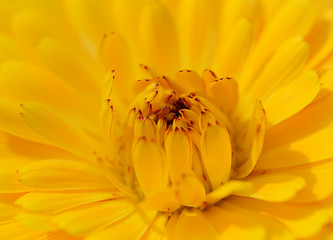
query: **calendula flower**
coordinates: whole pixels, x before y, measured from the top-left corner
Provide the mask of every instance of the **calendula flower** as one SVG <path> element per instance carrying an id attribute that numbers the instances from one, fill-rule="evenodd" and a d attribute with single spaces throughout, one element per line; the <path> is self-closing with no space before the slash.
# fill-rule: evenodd
<path id="1" fill-rule="evenodd" d="M 0 239 L 16 240 L 110 240 L 142 240 L 293 239 L 331 239 L 333 235 L 333 127 L 333 5 L 331 0 L 178 0 L 49 0 L 2 0 L 0 4 L 0 208 Z"/>

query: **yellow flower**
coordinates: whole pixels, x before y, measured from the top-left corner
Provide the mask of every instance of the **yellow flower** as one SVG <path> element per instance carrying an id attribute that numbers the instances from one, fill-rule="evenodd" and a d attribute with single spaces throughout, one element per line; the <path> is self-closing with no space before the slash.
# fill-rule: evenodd
<path id="1" fill-rule="evenodd" d="M 0 1 L 0 239 L 16 240 L 110 240 L 142 240 L 289 239 L 333 239 L 333 127 L 333 5 L 331 0 L 141 0 L 19 0 L 7 1 Z"/>

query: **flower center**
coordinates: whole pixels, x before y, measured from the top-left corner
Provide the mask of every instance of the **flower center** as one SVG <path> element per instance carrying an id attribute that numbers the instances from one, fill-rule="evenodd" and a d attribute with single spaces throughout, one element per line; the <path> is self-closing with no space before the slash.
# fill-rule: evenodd
<path id="1" fill-rule="evenodd" d="M 205 71 L 202 77 L 191 71 L 186 70 L 178 73 L 175 80 L 164 77 L 155 77 L 141 82 L 141 92 L 137 94 L 130 108 L 125 128 L 120 141 L 124 143 L 119 146 L 119 164 L 123 170 L 123 178 L 118 186 L 125 188 L 124 192 L 135 192 L 149 207 L 163 211 L 174 211 L 185 206 L 202 208 L 224 197 L 223 188 L 233 178 L 241 178 L 249 174 L 253 168 L 249 161 L 252 144 L 248 134 L 249 126 L 240 131 L 235 125 L 251 126 L 251 121 L 242 123 L 238 118 L 235 110 L 238 102 L 237 85 L 235 81 L 229 78 L 219 79 L 210 71 Z M 254 122 L 255 127 L 263 125 L 261 123 Z M 244 146 L 243 142 L 249 142 L 251 146 Z"/>

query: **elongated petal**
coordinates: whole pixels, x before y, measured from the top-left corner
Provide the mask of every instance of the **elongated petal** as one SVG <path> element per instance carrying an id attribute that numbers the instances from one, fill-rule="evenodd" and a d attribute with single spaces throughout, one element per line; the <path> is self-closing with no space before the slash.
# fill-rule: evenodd
<path id="1" fill-rule="evenodd" d="M 212 224 L 220 235 L 219 234 L 219 239 L 250 239 L 256 240 L 265 239 L 266 233 L 265 228 L 261 224 L 245 215 L 226 210 L 218 207 L 212 206 L 207 209 L 204 213 L 205 216 Z"/>
<path id="2" fill-rule="evenodd" d="M 44 233 L 39 231 L 32 231 L 24 227 L 19 223 L 18 222 L 14 222 L 14 223 L 5 224 L 1 224 L 0 227 L 0 237 L 3 239 L 14 239 L 18 237 L 16 236 L 20 236 L 21 239 L 26 239 L 30 240 L 42 238 L 44 234 L 45 236 L 45 231 Z"/>
<path id="3" fill-rule="evenodd" d="M 331 146 L 333 135 L 333 128 L 329 127 L 307 137 L 291 143 L 279 146 L 268 151 L 264 151 L 261 155 L 255 168 L 256 169 L 270 169 L 286 167 L 299 165 L 311 162 L 314 162 L 327 159 L 333 157 L 333 149 Z"/>
<path id="4" fill-rule="evenodd" d="M 212 51 L 211 50 L 211 46 L 214 36 L 215 24 L 217 20 L 217 11 L 218 1 L 212 1 L 208 2 L 203 0 L 192 1 L 183 0 L 179 2 L 179 15 L 178 23 L 180 35 L 181 47 L 184 57 L 183 61 L 185 65 L 183 67 L 195 70 L 200 70 L 200 71 L 206 67 L 207 62 L 209 62 Z"/>
<path id="5" fill-rule="evenodd" d="M 134 80 L 133 72 L 132 59 L 128 44 L 125 39 L 119 35 L 115 33 L 110 33 L 112 34 L 105 35 L 100 45 L 99 50 L 99 58 L 102 63 L 107 71 L 114 70 L 115 80 L 113 84 L 115 90 L 113 94 L 118 94 L 124 91 L 128 92 L 130 95 L 129 88 L 129 81 Z M 124 100 L 123 96 L 121 99 Z"/>
<path id="6" fill-rule="evenodd" d="M 303 138 L 310 136 L 326 127 L 330 126 L 333 122 L 333 111 L 327 111 L 333 104 L 333 94 L 331 93 L 324 97 L 314 102 L 298 113 L 282 122 L 270 128 L 267 132 L 265 138 L 265 142 L 263 150 L 264 152 L 283 145 L 286 144 L 290 144 Z"/>
<path id="7" fill-rule="evenodd" d="M 140 240 L 161 240 L 161 236 L 163 235 L 166 225 L 168 221 L 168 217 L 167 214 L 165 214 L 161 213 L 163 214 L 158 214 L 149 228 L 144 234 Z"/>
<path id="8" fill-rule="evenodd" d="M 286 1 L 281 5 L 281 2 L 276 2 L 274 8 L 274 12 L 278 6 L 281 6 L 278 12 L 272 17 L 262 33 L 258 41 L 257 46 L 250 60 L 251 64 L 247 65 L 246 69 L 243 73 L 245 78 L 250 75 L 253 77 L 256 72 L 260 69 L 277 45 L 279 45 L 287 39 L 298 35 L 303 36 L 307 34 L 314 23 L 316 16 L 317 9 L 315 1 L 309 0 L 300 1 L 298 0 L 292 0 L 290 1 Z M 284 65 L 280 61 L 276 67 Z M 290 57 L 293 55 L 288 52 L 286 56 Z M 290 67 L 297 67 L 298 64 L 294 64 Z M 286 59 L 282 59 L 283 63 L 287 63 Z M 250 86 L 245 84 L 244 83 L 243 87 Z M 276 31 L 276 29 L 280 29 L 280 31 Z M 285 26 L 282 29 L 281 26 Z"/>
<path id="9" fill-rule="evenodd" d="M 46 160 L 32 163 L 19 169 L 20 181 L 26 185 L 42 190 L 53 190 L 86 189 L 112 189 L 112 184 L 102 175 L 100 170 L 90 165 L 84 163 L 66 160 L 53 159 L 51 160 Z"/>
<path id="10" fill-rule="evenodd" d="M 221 42 L 223 43 L 225 36 L 231 32 L 236 24 L 242 19 L 247 19 L 252 22 L 259 28 L 260 26 L 259 20 L 261 20 L 261 2 L 257 0 L 250 1 L 244 0 L 226 0 L 221 3 L 221 13 L 219 17 L 220 18 L 219 35 Z"/>
<path id="11" fill-rule="evenodd" d="M 60 228 L 65 230 L 71 234 L 75 236 L 85 236 L 89 233 L 98 228 L 106 226 L 127 217 L 129 215 L 134 211 L 133 203 L 125 200 L 110 200 L 112 201 L 101 202 L 88 205 L 78 208 L 74 210 L 65 212 L 54 216 L 54 221 L 58 224 Z"/>
<path id="12" fill-rule="evenodd" d="M 176 190 L 168 188 L 155 194 L 150 197 L 143 202 L 143 208 L 149 210 L 157 210 L 165 212 L 169 212 L 177 210 L 180 206 L 181 204 L 179 200 L 176 196 L 175 191 Z"/>
<path id="13" fill-rule="evenodd" d="M 202 135 L 201 142 L 201 148 L 203 160 L 206 169 L 213 188 L 214 189 L 218 187 L 228 181 L 231 169 L 231 160 L 232 156 L 230 139 L 228 132 L 224 126 L 218 125 L 209 125 L 205 130 Z"/>
<path id="14" fill-rule="evenodd" d="M 72 1 L 64 2 L 65 9 L 69 16 L 70 22 L 81 35 L 82 33 L 87 42 L 91 45 L 89 50 L 96 54 L 95 46 L 97 46 L 100 40 L 105 33 L 111 32 L 114 28 L 114 23 L 111 12 L 112 7 L 110 1 L 105 0 L 97 2 L 93 2 L 84 0 L 74 0 Z"/>
<path id="15" fill-rule="evenodd" d="M 244 193 L 236 194 L 234 195 L 246 196 L 266 201 L 275 202 L 283 202 L 287 201 L 291 199 L 301 190 L 305 187 L 306 183 L 304 179 L 295 175 L 290 175 L 281 173 L 283 174 L 268 174 L 249 177 L 243 180 L 253 185 L 253 187 Z"/>
<path id="16" fill-rule="evenodd" d="M 227 35 L 225 40 L 225 36 L 220 36 L 222 37 L 221 41 L 226 41 L 219 44 L 219 48 L 215 51 L 215 58 L 212 63 L 212 67 L 219 75 L 223 74 L 223 76 L 231 76 L 236 78 L 239 76 L 245 62 L 248 56 L 248 54 L 252 45 L 253 37 L 253 24 L 246 19 L 242 18 L 237 23 L 233 25 L 233 28 Z M 226 16 L 229 18 L 229 12 Z M 251 1 L 252 3 L 257 1 Z"/>
<path id="17" fill-rule="evenodd" d="M 292 81 L 284 87 L 277 90 L 264 102 L 264 106 L 266 111 L 268 120 L 270 124 L 274 125 L 295 114 L 311 103 L 318 93 L 320 88 L 319 77 L 315 72 L 311 71 L 301 75 Z"/>
<path id="18" fill-rule="evenodd" d="M 242 151 L 239 155 L 239 159 L 241 160 L 241 165 L 237 168 L 235 173 L 236 177 L 241 178 L 246 177 L 254 168 L 262 151 L 266 129 L 266 114 L 264 109 L 260 101 L 257 101 L 254 109 L 252 118 L 249 124 L 249 126 L 246 132 L 246 136 L 244 140 L 239 143 L 242 147 Z"/>
<path id="19" fill-rule="evenodd" d="M 78 127 L 73 124 L 66 119 L 62 119 L 57 116 L 53 113 L 49 111 L 41 105 L 36 103 L 23 103 L 22 106 L 24 113 L 21 114 L 25 122 L 35 131 L 47 140 L 62 148 L 71 152 L 85 159 L 90 156 L 92 157 L 92 154 L 96 145 L 93 140 Z"/>
<path id="20" fill-rule="evenodd" d="M 127 239 L 140 240 L 149 227 L 152 223 L 156 215 L 156 211 L 142 211 L 140 212 L 136 212 L 122 221 L 117 223 L 110 226 L 104 230 L 95 233 L 86 238 L 88 240 L 98 240 L 121 239 Z"/>
<path id="21" fill-rule="evenodd" d="M 75 89 L 79 89 L 81 94 L 84 96 L 91 96 L 91 103 L 97 103 L 99 90 L 99 85 L 96 78 L 100 76 L 100 72 L 93 66 L 96 66 L 92 60 L 90 59 L 88 55 L 81 51 L 75 46 L 62 42 L 54 38 L 44 38 L 38 45 L 37 50 L 39 54 L 47 65 L 58 75 L 66 80 L 67 83 L 71 85 Z M 73 53 L 69 55 L 68 52 Z"/>
<path id="22" fill-rule="evenodd" d="M 207 92 L 208 90 L 208 95 L 215 104 L 224 111 L 224 112 L 229 113 L 234 109 L 238 102 L 238 85 L 236 81 L 232 79 L 226 78 L 222 78 L 222 79 L 212 82 L 208 87 Z"/>
<path id="23" fill-rule="evenodd" d="M 300 177 L 304 179 L 306 185 L 299 191 L 296 194 L 293 198 L 289 200 L 290 202 L 301 203 L 308 203 L 320 201 L 329 197 L 333 192 L 333 186 L 327 183 L 332 181 L 333 177 L 331 173 L 331 169 L 333 165 L 332 159 L 328 159 L 330 160 L 323 161 L 313 164 L 303 164 L 305 165 L 290 168 L 286 168 L 278 170 L 274 170 L 264 171 L 264 175 L 270 176 L 271 175 L 286 175 L 293 176 L 295 180 Z M 292 186 L 291 184 L 285 187 L 286 192 L 296 187 L 296 185 Z"/>
<path id="24" fill-rule="evenodd" d="M 172 235 L 172 239 L 178 240 L 187 239 L 199 240 L 212 239 L 216 239 L 217 235 L 216 231 L 209 221 L 208 221 L 200 210 L 196 209 L 183 209 L 177 222 L 174 230 Z"/>
<path id="25" fill-rule="evenodd" d="M 0 130 L 18 137 L 34 141 L 45 143 L 47 143 L 47 141 L 31 130 L 24 122 L 20 116 L 20 112 L 22 111 L 20 108 L 20 102 L 16 101 L 14 101 L 11 99 L 0 96 Z"/>
<path id="26" fill-rule="evenodd" d="M 306 38 L 307 38 L 311 46 L 309 60 L 307 64 L 306 63 L 306 68 L 309 69 L 313 68 L 324 60 L 325 56 L 326 58 L 333 49 L 333 10 L 331 6 L 322 12 L 312 29 Z"/>
<path id="27" fill-rule="evenodd" d="M 152 65 L 159 69 L 164 74 L 172 74 L 176 71 L 179 66 L 180 59 L 179 54 L 178 43 L 176 26 L 172 18 L 170 13 L 164 5 L 160 3 L 155 1 L 149 3 L 143 7 L 139 21 L 139 34 L 140 38 L 143 48 L 143 52 L 146 56 L 148 65 Z M 168 64 L 164 63 L 168 62 Z"/>
<path id="28" fill-rule="evenodd" d="M 35 214 L 27 213 L 20 213 L 15 216 L 16 220 L 26 228 L 30 230 L 38 231 L 43 232 L 54 231 L 58 228 L 56 226 L 49 216 Z"/>
<path id="29" fill-rule="evenodd" d="M 11 222 L 13 221 L 13 217 L 20 211 L 17 208 L 8 204 L 6 204 L 0 203 L 0 222 L 1 224 Z"/>
<path id="30" fill-rule="evenodd" d="M 210 205 L 218 202 L 224 198 L 230 195 L 240 195 L 245 192 L 246 193 L 251 190 L 252 190 L 253 186 L 252 183 L 244 181 L 234 180 L 230 180 L 232 181 L 229 181 L 225 184 L 208 193 L 205 199 L 205 202 Z"/>
<path id="31" fill-rule="evenodd" d="M 183 129 L 176 128 L 176 130 L 168 131 L 165 136 L 165 147 L 167 159 L 169 164 L 171 182 L 175 183 L 181 180 L 183 174 L 189 173 L 192 169 L 191 164 L 192 160 L 191 159 L 191 154 L 192 149 L 191 140 L 187 132 Z"/>
<path id="32" fill-rule="evenodd" d="M 30 161 L 32 160 L 20 159 L 3 159 L 0 163 L 0 192 L 3 193 L 22 193 L 27 192 L 32 190 L 31 188 L 19 182 L 19 177 L 17 173 L 18 169 L 32 162 Z"/>
<path id="33" fill-rule="evenodd" d="M 279 221 L 276 220 L 268 216 L 264 215 L 259 212 L 246 209 L 243 208 L 234 203 L 233 200 L 236 199 L 232 197 L 229 201 L 229 199 L 225 199 L 225 200 L 220 202 L 217 206 L 223 209 L 231 212 L 240 214 L 243 216 L 252 220 L 252 222 L 256 222 L 262 225 L 265 229 L 267 233 L 267 235 L 269 235 L 268 239 L 275 240 L 285 239 L 286 240 L 295 240 L 295 237 L 285 225 Z"/>
<path id="34" fill-rule="evenodd" d="M 17 200 L 15 204 L 28 211 L 36 213 L 50 213 L 62 211 L 68 209 L 75 207 L 93 202 L 116 198 L 118 196 L 109 192 L 94 192 L 72 193 L 36 193 L 32 192 L 24 195 Z"/>
<path id="35" fill-rule="evenodd" d="M 203 92 L 204 90 L 204 83 L 201 77 L 195 72 L 188 70 L 180 70 L 176 75 L 176 79 L 174 83 L 175 86 L 178 87 L 181 92 L 187 92 L 191 91 L 196 92 Z"/>
<path id="36" fill-rule="evenodd" d="M 176 187 L 175 194 L 177 198 L 182 205 L 193 207 L 197 207 L 201 205 L 205 198 L 206 194 L 205 188 L 204 187 L 196 177 L 194 174 L 186 174 L 188 175 L 184 175 L 180 181 L 180 183 L 176 185 Z"/>
<path id="37" fill-rule="evenodd" d="M 255 76 L 255 81 L 252 86 L 254 92 L 253 94 L 261 99 L 265 99 L 276 87 L 285 82 L 289 78 L 295 74 L 303 65 L 308 57 L 309 45 L 304 41 L 302 37 L 294 37 L 287 40 L 282 44 L 276 50 L 270 59 L 259 74 L 259 76 Z"/>
<path id="38" fill-rule="evenodd" d="M 281 222 L 287 226 L 294 235 L 298 238 L 303 238 L 310 237 L 319 232 L 323 226 L 327 223 L 329 219 L 326 211 L 322 208 L 315 204 L 302 204 L 280 203 L 270 203 L 262 201 L 255 200 L 250 198 L 233 198 L 232 201 L 233 203 L 242 207 L 249 210 L 264 213 L 273 218 Z"/>
<path id="39" fill-rule="evenodd" d="M 134 144 L 132 154 L 134 170 L 140 186 L 145 196 L 149 198 L 152 195 L 159 191 L 164 190 L 167 186 L 168 175 L 167 172 L 167 164 L 161 148 L 155 143 L 149 141 L 145 138 L 141 138 Z"/>

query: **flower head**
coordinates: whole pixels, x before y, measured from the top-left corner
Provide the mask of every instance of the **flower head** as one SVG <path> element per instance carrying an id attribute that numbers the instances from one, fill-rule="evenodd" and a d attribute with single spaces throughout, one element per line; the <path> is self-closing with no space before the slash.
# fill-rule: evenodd
<path id="1" fill-rule="evenodd" d="M 17 1 L 0 3 L 3 10 L 0 39 L 0 135 L 1 139 L 0 202 L 0 239 L 85 239 L 89 240 L 124 239 L 166 239 L 170 240 L 193 239 L 324 239 L 332 236 L 333 152 L 332 146 L 333 98 L 333 6 L 330 0 L 287 0 L 282 2 L 266 0 L 180 0 L 38 1 Z"/>

